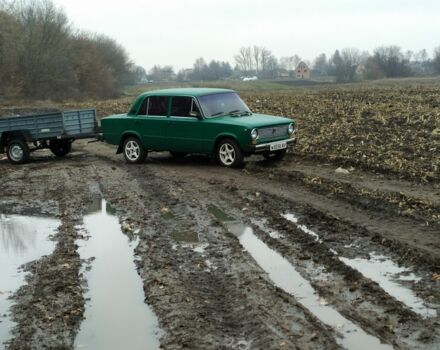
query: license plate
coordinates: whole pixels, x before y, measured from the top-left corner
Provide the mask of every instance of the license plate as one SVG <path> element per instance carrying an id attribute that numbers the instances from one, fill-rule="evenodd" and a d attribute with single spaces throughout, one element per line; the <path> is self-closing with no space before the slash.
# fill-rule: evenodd
<path id="1" fill-rule="evenodd" d="M 270 145 L 270 151 L 274 151 L 283 149 L 287 148 L 287 143 L 284 141 L 280 142 L 272 143 Z"/>

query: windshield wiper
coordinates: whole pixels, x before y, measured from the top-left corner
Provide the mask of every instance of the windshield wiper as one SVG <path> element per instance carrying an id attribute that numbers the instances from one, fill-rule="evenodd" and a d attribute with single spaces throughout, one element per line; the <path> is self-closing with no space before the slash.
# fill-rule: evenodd
<path id="1" fill-rule="evenodd" d="M 242 111 L 238 110 L 234 110 L 228 113 L 228 114 L 232 115 L 241 116 L 246 116 L 251 115 L 253 114 L 249 111 Z"/>
<path id="2" fill-rule="evenodd" d="M 225 112 L 221 111 L 222 112 L 218 112 L 211 115 L 211 117 L 219 116 L 220 115 L 225 114 Z"/>

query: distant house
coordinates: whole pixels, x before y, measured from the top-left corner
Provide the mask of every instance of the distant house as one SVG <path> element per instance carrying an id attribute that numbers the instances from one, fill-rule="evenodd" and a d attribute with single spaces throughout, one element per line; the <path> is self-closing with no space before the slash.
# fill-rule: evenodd
<path id="1" fill-rule="evenodd" d="M 302 60 L 297 66 L 295 72 L 296 78 L 299 79 L 307 80 L 310 79 L 310 70 L 306 63 L 305 64 Z"/>

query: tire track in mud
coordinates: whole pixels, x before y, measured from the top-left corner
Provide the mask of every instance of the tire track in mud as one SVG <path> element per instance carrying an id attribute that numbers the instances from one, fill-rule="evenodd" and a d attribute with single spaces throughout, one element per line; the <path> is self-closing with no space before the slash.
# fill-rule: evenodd
<path id="1" fill-rule="evenodd" d="M 260 175 L 276 176 L 277 180 L 292 181 L 316 193 L 326 195 L 346 202 L 358 207 L 363 210 L 367 210 L 375 212 L 379 215 L 383 215 L 383 212 L 393 215 L 410 218 L 421 222 L 426 225 L 433 225 L 440 230 L 440 208 L 438 196 L 430 195 L 431 199 L 423 198 L 424 191 L 420 190 L 421 194 L 419 196 L 414 190 L 406 191 L 402 189 L 385 190 L 378 187 L 362 186 L 356 185 L 356 180 L 350 183 L 341 179 L 336 179 L 320 174 L 314 174 L 311 172 L 305 172 L 293 168 L 287 170 L 278 165 L 273 168 L 267 168 L 269 164 L 265 162 L 252 162 L 249 167 L 252 171 Z"/>
<path id="2" fill-rule="evenodd" d="M 322 283 L 314 285 L 328 300 L 337 305 L 338 309 L 349 318 L 365 326 L 378 336 L 392 343 L 398 348 L 408 349 L 412 348 L 425 349 L 436 349 L 439 335 L 436 329 L 437 320 L 425 320 L 391 297 L 386 293 L 375 283 L 364 277 L 358 272 L 340 262 L 335 262 L 334 255 L 327 246 L 319 247 L 310 236 L 291 227 L 291 223 L 286 222 L 280 215 L 282 211 L 284 198 L 260 198 L 259 203 L 266 209 L 255 212 L 255 203 L 249 204 L 248 192 L 239 190 L 237 184 L 225 183 L 220 180 L 214 180 L 209 176 L 202 180 L 197 189 L 203 199 L 210 193 L 221 193 L 218 198 L 213 198 L 212 201 L 223 202 L 224 208 L 239 212 L 244 208 L 246 215 L 264 216 L 280 231 L 289 233 L 289 238 L 297 237 L 283 245 L 260 230 L 258 236 L 268 244 L 287 257 L 292 257 L 294 263 L 311 260 L 316 261 L 319 268 L 323 263 L 326 268 L 336 273 L 336 282 L 326 286 Z M 382 247 L 382 242 L 376 240 L 376 245 Z M 166 175 L 159 170 L 161 177 Z M 237 201 L 237 195 L 243 197 Z M 416 261 L 423 264 L 423 259 Z M 223 187 L 223 191 L 219 191 L 219 187 Z M 369 231 L 363 230 L 362 235 Z M 291 244 L 298 245 L 295 249 Z M 278 206 L 279 210 L 273 211 Z M 338 217 L 333 219 L 338 222 Z M 205 200 L 205 206 L 209 204 Z"/>
<path id="3" fill-rule="evenodd" d="M 273 286 L 251 258 L 243 253 L 237 239 L 220 226 L 214 224 L 208 213 L 199 207 L 200 197 L 188 197 L 183 187 L 162 179 L 141 166 L 128 169 L 135 180 L 130 182 L 130 193 L 139 193 L 139 196 L 121 197 L 114 193 L 114 184 L 101 174 L 101 186 L 106 197 L 115 208 L 120 209 L 123 217 L 134 219 L 133 226 L 143 227 L 137 251 L 139 272 L 144 280 L 144 287 L 147 302 L 152 306 L 159 318 L 161 326 L 166 332 L 161 341 L 162 346 L 168 349 L 186 348 L 197 349 L 280 349 L 339 349 L 327 329 L 289 295 Z M 175 241 L 172 237 L 176 231 L 193 231 L 199 236 L 199 249 L 192 247 L 188 243 Z"/>
<path id="4" fill-rule="evenodd" d="M 39 197 L 60 203 L 63 225 L 57 236 L 57 253 L 35 263 L 22 299 L 18 300 L 19 331 L 14 341 L 18 350 L 45 344 L 49 347 L 60 346 L 70 349 L 82 318 L 84 303 L 78 270 L 81 265 L 74 242 L 78 235 L 73 227 L 80 219 L 90 195 L 88 185 L 91 179 L 98 182 L 107 200 L 117 209 L 126 234 L 132 238 L 139 227 L 138 271 L 144 282 L 145 301 L 154 309 L 165 332 L 161 340 L 163 348 L 238 349 L 328 349 L 339 348 L 334 339 L 334 332 L 319 321 L 294 298 L 273 284 L 250 256 L 243 251 L 236 237 L 214 220 L 207 207 L 212 203 L 237 216 L 254 227 L 255 234 L 270 247 L 281 254 L 306 277 L 325 299 L 343 315 L 379 338 L 391 343 L 397 349 L 434 349 L 438 341 L 439 318 L 428 322 L 388 295 L 377 285 L 335 259 L 329 248 L 347 254 L 342 245 L 354 238 L 368 243 L 370 247 L 381 247 L 384 251 L 399 248 L 398 253 L 407 251 L 401 262 L 414 262 L 422 271 L 435 272 L 438 250 L 434 247 L 430 255 L 422 257 L 425 247 L 414 249 L 414 243 L 393 236 L 402 226 L 408 233 L 418 225 L 409 218 L 384 217 L 379 219 L 370 218 L 371 212 L 354 208 L 342 199 L 333 200 L 303 188 L 299 189 L 263 174 L 259 177 L 215 167 L 190 163 L 177 164 L 168 160 L 153 160 L 138 166 L 127 166 L 119 156 L 113 156 L 113 148 L 98 146 L 93 148 L 94 154 L 80 153 L 48 167 L 48 161 L 30 164 L 25 170 L 7 170 L 7 182 L 0 186 L 6 198 L 34 199 Z M 324 241 L 321 245 L 280 217 L 281 211 L 300 208 L 301 219 L 310 227 L 317 228 Z M 254 217 L 266 218 L 271 226 L 283 234 L 281 239 L 272 236 L 249 220 Z M 180 242 L 175 238 L 196 233 L 199 243 Z M 61 303 L 54 320 L 43 316 L 64 300 L 70 300 L 71 304 Z M 424 297 L 433 292 L 432 285 L 420 287 L 419 293 Z M 385 226 L 395 222 L 398 226 L 382 231 Z M 46 337 L 43 342 L 35 333 L 41 331 Z M 44 300 L 46 292 L 53 293 L 54 297 Z M 29 299 L 39 308 L 36 312 L 29 303 Z M 70 313 L 72 305 L 77 305 L 76 314 Z M 354 232 L 349 238 L 340 233 Z M 34 292 L 33 287 L 39 288 L 44 294 Z M 48 184 L 47 190 L 41 187 L 42 182 Z M 420 228 L 420 232 L 429 232 L 427 228 Z"/>
<path id="5" fill-rule="evenodd" d="M 313 192 L 302 186 L 295 186 L 295 184 L 267 173 L 254 175 L 245 169 L 241 172 L 213 167 L 200 167 L 199 171 L 194 171 L 187 165 L 177 166 L 171 162 L 162 161 L 162 165 L 153 164 L 154 168 L 164 176 L 172 176 L 191 182 L 195 181 L 210 182 L 226 188 L 238 190 L 246 190 L 256 192 L 263 192 L 287 200 L 294 198 L 297 202 L 314 208 L 333 217 L 346 219 L 376 236 L 378 241 L 382 240 L 384 245 L 399 247 L 400 251 L 405 251 L 405 255 L 408 259 L 436 267 L 440 258 L 440 248 L 438 244 L 438 228 L 433 226 L 426 226 L 407 217 L 379 214 L 375 211 L 367 210 L 337 198 L 332 198 L 328 195 Z"/>

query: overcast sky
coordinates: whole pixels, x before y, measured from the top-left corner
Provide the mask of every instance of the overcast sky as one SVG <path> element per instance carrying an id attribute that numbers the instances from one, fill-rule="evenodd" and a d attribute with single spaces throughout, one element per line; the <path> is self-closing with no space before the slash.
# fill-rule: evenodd
<path id="1" fill-rule="evenodd" d="M 296 54 L 310 61 L 321 52 L 330 54 L 337 48 L 354 47 L 372 51 L 376 46 L 395 44 L 414 51 L 424 48 L 431 54 L 434 47 L 440 45 L 440 0 L 434 0 L 237 0 L 126 0 L 114 2 L 106 0 L 53 0 L 62 6 L 75 26 L 84 30 L 106 34 L 115 39 L 126 48 L 131 58 L 138 64 L 148 69 L 155 64 L 173 66 L 177 69 L 191 66 L 197 57 L 234 62 L 233 56 L 241 46 L 258 45 L 267 47 L 278 57 Z"/>

